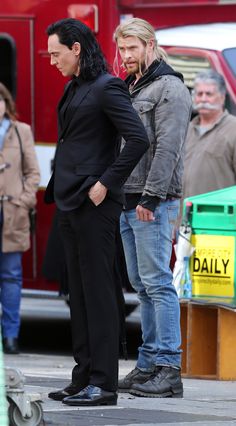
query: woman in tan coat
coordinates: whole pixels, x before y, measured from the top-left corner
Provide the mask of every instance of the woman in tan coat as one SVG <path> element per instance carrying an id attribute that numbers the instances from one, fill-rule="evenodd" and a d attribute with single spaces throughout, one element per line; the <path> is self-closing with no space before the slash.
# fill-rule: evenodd
<path id="1" fill-rule="evenodd" d="M 14 102 L 10 93 L 4 85 L 0 82 L 0 299 L 2 311 L 1 322 L 1 327 L 3 342 L 3 349 L 5 353 L 18 353 L 18 339 L 20 324 L 20 304 L 22 281 L 22 253 L 30 248 L 30 234 L 29 211 L 36 203 L 36 192 L 39 184 L 40 176 L 38 164 L 34 147 L 33 137 L 30 126 L 16 120 L 16 114 Z"/>

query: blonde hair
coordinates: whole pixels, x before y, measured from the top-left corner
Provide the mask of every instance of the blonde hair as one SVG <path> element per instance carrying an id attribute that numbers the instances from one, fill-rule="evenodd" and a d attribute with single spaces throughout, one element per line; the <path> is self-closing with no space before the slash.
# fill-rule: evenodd
<path id="1" fill-rule="evenodd" d="M 118 38 L 122 37 L 124 38 L 132 36 L 139 38 L 145 46 L 152 38 L 154 42 L 154 55 L 157 60 L 163 59 L 167 62 L 167 54 L 164 49 L 159 46 L 156 38 L 155 31 L 152 25 L 147 21 L 140 18 L 131 18 L 118 25 L 114 33 L 113 37 L 116 44 L 116 53 L 113 65 L 114 70 L 117 76 L 119 73 L 118 52 L 118 48 L 117 41 L 118 43 Z"/>

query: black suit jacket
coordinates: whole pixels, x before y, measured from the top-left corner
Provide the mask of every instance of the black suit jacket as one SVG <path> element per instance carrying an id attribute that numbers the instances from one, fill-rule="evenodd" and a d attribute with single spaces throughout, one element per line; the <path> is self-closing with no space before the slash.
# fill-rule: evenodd
<path id="1" fill-rule="evenodd" d="M 67 85 L 63 96 L 58 106 L 58 142 L 54 165 L 54 171 L 47 187 L 44 200 L 48 203 L 55 201 L 60 210 L 71 210 L 77 208 L 83 201 L 90 187 L 98 180 L 108 188 L 108 196 L 121 202 L 121 190 L 122 186 L 141 157 L 148 148 L 149 142 L 145 130 L 141 121 L 131 105 L 130 98 L 125 83 L 120 79 L 108 74 L 102 74 L 94 81 L 84 81 L 79 77 L 79 86 L 75 87 L 75 94 L 65 110 L 65 102 L 71 94 L 73 81 Z M 126 140 L 125 148 L 119 154 L 119 145 L 120 135 Z"/>

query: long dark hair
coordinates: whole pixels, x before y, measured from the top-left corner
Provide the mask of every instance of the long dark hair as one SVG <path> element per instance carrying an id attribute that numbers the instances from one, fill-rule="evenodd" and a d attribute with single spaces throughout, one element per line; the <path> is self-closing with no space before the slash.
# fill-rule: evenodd
<path id="1" fill-rule="evenodd" d="M 6 106 L 6 111 L 5 116 L 13 120 L 16 120 L 17 118 L 17 114 L 14 100 L 13 99 L 11 94 L 4 84 L 0 82 L 0 96 L 5 100 Z"/>
<path id="2" fill-rule="evenodd" d="M 72 49 L 72 47 L 75 42 L 79 42 L 81 46 L 80 59 L 79 57 L 80 74 L 84 80 L 91 80 L 97 77 L 99 74 L 107 72 L 108 69 L 106 61 L 98 43 L 94 35 L 88 26 L 87 26 L 80 21 L 72 18 L 66 18 L 68 19 L 63 19 L 49 25 L 47 29 L 47 35 L 49 36 L 54 34 L 58 34 L 59 42 L 65 45 L 70 49 Z"/>

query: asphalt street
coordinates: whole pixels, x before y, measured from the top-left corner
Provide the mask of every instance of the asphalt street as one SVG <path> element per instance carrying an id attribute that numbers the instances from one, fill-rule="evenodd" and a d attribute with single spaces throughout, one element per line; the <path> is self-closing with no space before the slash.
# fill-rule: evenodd
<path id="1" fill-rule="evenodd" d="M 48 426 L 113 426 L 117 425 L 128 426 L 178 425 L 186 426 L 190 425 L 213 426 L 236 425 L 236 382 L 226 382 L 202 380 L 184 379 L 184 399 L 173 399 L 169 398 L 163 399 L 134 397 L 129 394 L 119 394 L 117 407 L 81 408 L 64 406 L 61 402 L 52 401 L 47 396 L 49 391 L 63 387 L 68 383 L 73 362 L 70 356 L 31 354 L 24 353 L 19 355 L 4 355 L 5 366 L 20 369 L 26 379 L 24 390 L 28 396 L 37 394 L 43 409 L 43 417 L 41 425 Z M 120 360 L 120 376 L 127 374 L 136 362 Z"/>
<path id="2" fill-rule="evenodd" d="M 177 425 L 182 426 L 194 425 L 209 426 L 218 426 L 236 425 L 236 382 L 229 381 L 201 380 L 184 378 L 184 399 L 166 399 L 134 397 L 129 394 L 119 394 L 118 405 L 114 407 L 93 407 L 89 408 L 68 407 L 59 402 L 50 400 L 47 395 L 51 390 L 62 388 L 68 384 L 73 363 L 69 344 L 65 347 L 69 326 L 69 309 L 63 301 L 47 301 L 27 299 L 22 301 L 23 345 L 21 355 L 4 355 L 4 366 L 20 370 L 26 379 L 23 388 L 24 394 L 33 399 L 39 400 L 43 410 L 43 415 L 40 426 L 127 426 Z M 125 360 L 121 359 L 119 364 L 121 377 L 125 375 L 135 366 L 135 359 Z M 136 310 L 126 322 L 133 327 L 137 335 L 137 324 L 139 320 L 139 314 Z M 46 329 L 50 330 L 49 337 L 52 345 L 45 349 L 40 342 L 44 342 Z M 37 426 L 32 423 L 27 423 L 23 419 L 19 426 Z M 33 343 L 39 341 L 38 347 Z"/>

